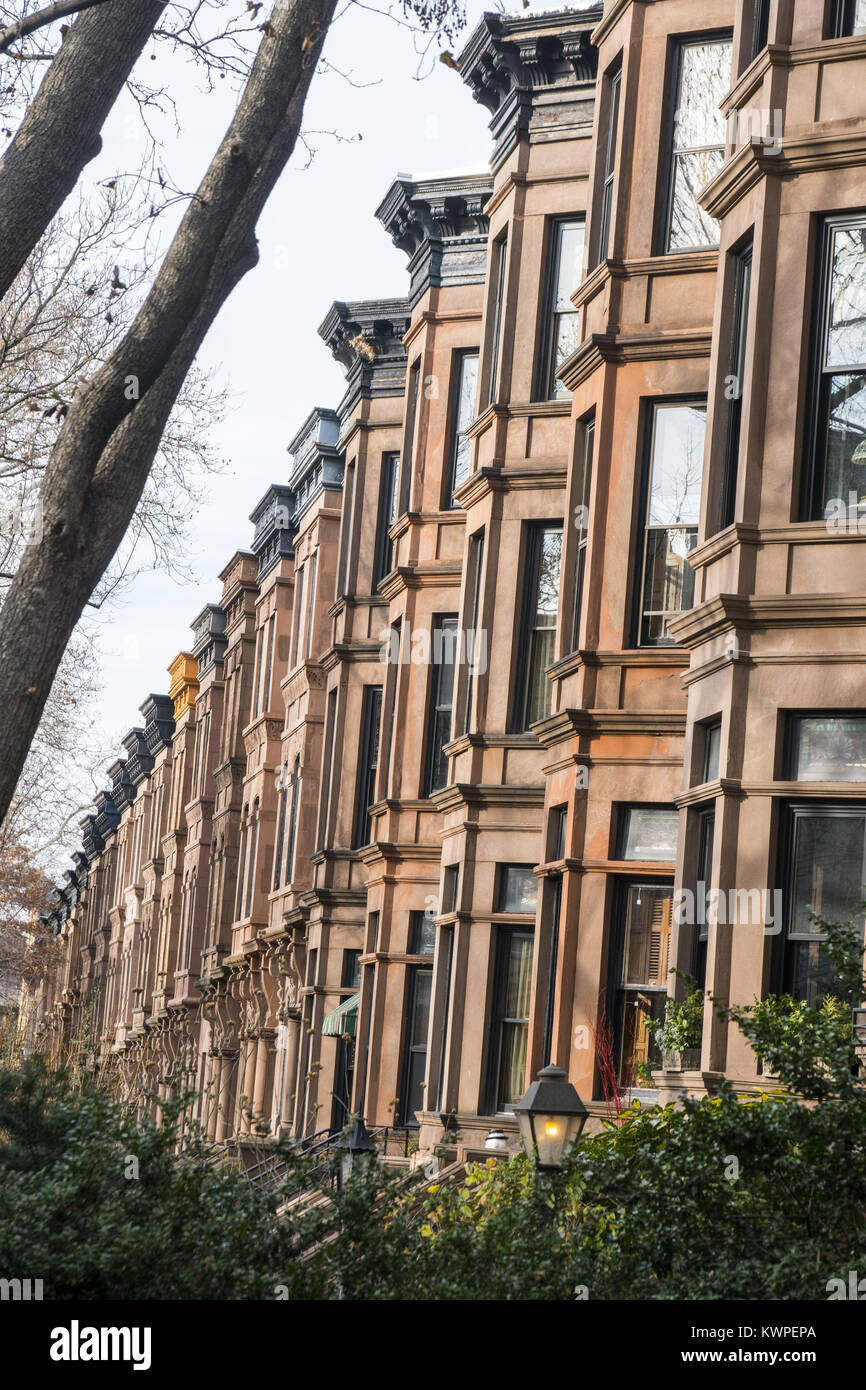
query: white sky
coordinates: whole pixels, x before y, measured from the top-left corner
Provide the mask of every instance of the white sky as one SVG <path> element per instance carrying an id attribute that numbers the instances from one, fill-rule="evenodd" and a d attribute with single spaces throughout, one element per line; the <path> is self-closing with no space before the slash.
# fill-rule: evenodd
<path id="1" fill-rule="evenodd" d="M 253 534 L 247 515 L 270 484 L 288 479 L 287 444 L 314 405 L 336 406 L 343 389 L 343 373 L 316 332 L 332 301 L 403 295 L 407 289 L 406 261 L 372 214 L 398 171 L 413 173 L 486 168 L 490 152 L 487 111 L 473 99 L 458 74 L 434 59 L 425 63 L 429 75 L 418 81 L 414 37 L 391 19 L 352 6 L 329 36 L 324 55 L 355 82 L 376 84 L 357 88 L 332 72 L 315 76 L 307 102 L 303 129 L 363 137 L 350 143 L 310 134 L 318 152 L 310 168 L 300 168 L 306 157 L 300 146 L 270 200 L 259 224 L 260 262 L 235 291 L 210 334 L 201 356 L 202 365 L 217 367 L 236 403 L 214 439 L 218 449 L 230 462 L 226 473 L 208 481 L 209 498 L 193 528 L 191 560 L 198 582 L 181 586 L 159 574 L 140 575 L 122 603 L 101 620 L 104 681 L 99 723 L 107 735 L 118 738 L 139 721 L 138 707 L 150 691 L 167 691 L 167 664 L 191 643 L 190 621 L 206 602 L 220 599 L 218 574 L 236 549 L 248 549 Z M 183 137 L 170 141 L 165 160 L 178 187 L 193 188 L 199 180 L 229 119 L 235 98 L 227 86 L 208 96 L 195 91 L 190 68 L 181 69 Z M 106 131 L 106 147 L 93 171 L 102 178 L 129 163 L 130 111 L 121 101 Z M 491 0 L 467 0 L 468 24 L 453 47 L 457 53 L 483 11 L 498 8 Z M 520 0 L 508 0 L 500 8 L 521 13 Z"/>

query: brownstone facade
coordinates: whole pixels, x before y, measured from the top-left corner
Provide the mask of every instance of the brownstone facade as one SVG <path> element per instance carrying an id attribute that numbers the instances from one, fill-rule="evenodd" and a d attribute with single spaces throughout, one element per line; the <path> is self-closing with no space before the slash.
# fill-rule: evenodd
<path id="1" fill-rule="evenodd" d="M 679 969 L 715 996 L 740 1003 L 781 987 L 814 1001 L 822 988 L 814 913 L 848 918 L 864 895 L 866 852 L 866 572 L 866 126 L 860 94 L 866 69 L 866 5 L 794 0 L 617 0 L 594 8 L 484 17 L 459 56 L 460 73 L 491 118 L 490 172 L 393 183 L 375 214 L 409 260 L 407 298 L 332 304 L 319 333 L 347 374 L 343 400 L 312 411 L 290 446 L 292 470 L 254 509 L 252 547 L 229 560 L 220 598 L 194 620 L 192 650 L 171 662 L 168 696 L 149 696 L 94 811 L 52 917 L 66 956 L 35 1002 L 37 1041 L 85 1046 L 92 1065 L 117 1065 L 129 1089 L 195 1087 L 198 1117 L 215 1143 L 336 1132 L 356 1113 L 375 1131 L 412 1130 L 423 1153 L 455 1129 L 465 1152 L 500 1127 L 516 1143 L 512 1105 L 541 1065 L 562 1065 L 598 1118 L 637 1094 L 648 1101 L 706 1089 L 724 1071 L 746 1092 L 768 1085 L 747 1048 L 706 1003 L 702 1046 L 678 1071 L 655 1037 Z"/>

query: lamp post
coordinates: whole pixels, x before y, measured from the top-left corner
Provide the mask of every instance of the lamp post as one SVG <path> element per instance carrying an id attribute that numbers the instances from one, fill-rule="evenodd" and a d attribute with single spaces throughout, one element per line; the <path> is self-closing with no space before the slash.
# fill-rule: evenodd
<path id="1" fill-rule="evenodd" d="M 588 1117 L 588 1112 L 575 1088 L 567 1079 L 565 1071 L 553 1064 L 543 1068 L 525 1094 L 514 1106 L 522 1141 L 528 1156 L 534 1159 L 538 1173 L 553 1173 L 559 1168 L 572 1144 L 580 1137 Z"/>
<path id="2" fill-rule="evenodd" d="M 365 1125 L 363 1118 L 358 1116 L 351 1128 L 347 1130 L 338 1142 L 337 1147 L 341 1150 L 337 1171 L 337 1182 L 338 1190 L 342 1190 L 343 1185 L 349 1178 L 356 1163 L 369 1163 L 379 1152 Z"/>

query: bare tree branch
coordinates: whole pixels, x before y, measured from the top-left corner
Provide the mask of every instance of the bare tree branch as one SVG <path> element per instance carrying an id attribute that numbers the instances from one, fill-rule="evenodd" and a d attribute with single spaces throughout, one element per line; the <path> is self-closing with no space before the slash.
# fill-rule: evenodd
<path id="1" fill-rule="evenodd" d="M 0 54 L 8 50 L 14 42 L 60 19 L 92 7 L 108 3 L 108 0 L 56 0 L 56 2 L 19 20 L 0 32 Z"/>
<path id="2" fill-rule="evenodd" d="M 166 0 L 115 0 L 105 8 L 81 14 L 71 27 L 7 151 L 0 160 L 0 299 L 4 296 L 46 228 L 76 184 L 84 166 L 100 152 L 102 126 L 155 25 L 163 14 Z"/>

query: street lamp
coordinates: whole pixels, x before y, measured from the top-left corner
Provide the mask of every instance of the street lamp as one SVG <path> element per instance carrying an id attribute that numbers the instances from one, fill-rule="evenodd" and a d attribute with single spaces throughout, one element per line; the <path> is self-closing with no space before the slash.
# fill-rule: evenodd
<path id="1" fill-rule="evenodd" d="M 356 1163 L 369 1163 L 378 1153 L 377 1147 L 366 1128 L 363 1118 L 359 1116 L 355 1120 L 354 1125 L 339 1140 L 337 1146 L 341 1151 L 337 1172 L 338 1187 L 342 1189 L 343 1184 L 348 1180 Z"/>
<path id="2" fill-rule="evenodd" d="M 523 1144 L 528 1156 L 534 1158 L 538 1172 L 552 1172 L 559 1168 L 567 1152 L 583 1131 L 589 1113 L 574 1087 L 567 1079 L 565 1071 L 553 1064 L 543 1068 L 525 1094 L 514 1106 Z"/>

